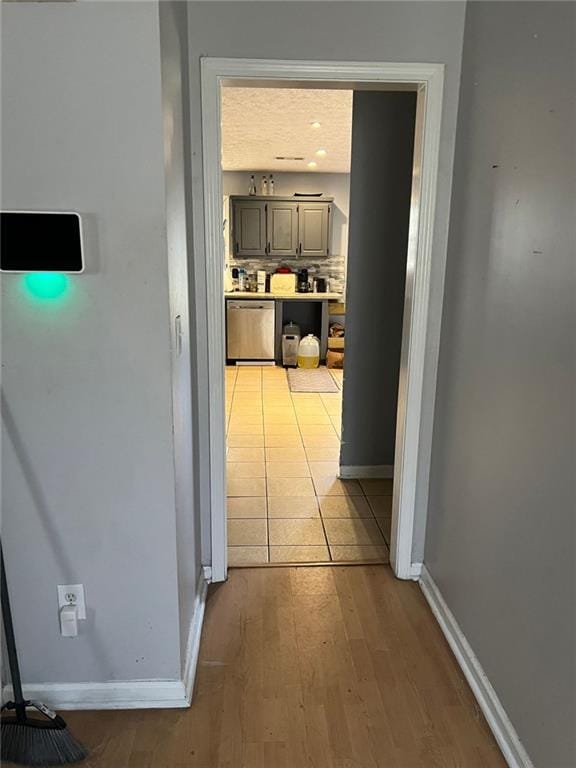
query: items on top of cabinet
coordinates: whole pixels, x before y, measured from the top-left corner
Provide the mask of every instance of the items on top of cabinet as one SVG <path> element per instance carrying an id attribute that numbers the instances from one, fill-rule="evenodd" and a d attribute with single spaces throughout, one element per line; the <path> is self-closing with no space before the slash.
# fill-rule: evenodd
<path id="1" fill-rule="evenodd" d="M 231 268 L 229 266 L 225 266 L 224 271 L 223 280 L 224 288 L 224 292 L 227 293 L 231 292 L 235 290 L 235 286 Z"/>
<path id="2" fill-rule="evenodd" d="M 271 275 L 270 282 L 270 293 L 278 295 L 285 295 L 294 294 L 296 291 L 296 284 L 297 276 L 293 273 L 284 273 L 278 272 Z"/>
<path id="3" fill-rule="evenodd" d="M 308 269 L 303 268 L 298 271 L 298 282 L 297 280 L 298 287 L 297 289 L 299 293 L 308 293 L 310 288 L 309 283 L 308 273 Z"/>
<path id="4" fill-rule="evenodd" d="M 248 274 L 248 291 L 254 293 L 258 292 L 258 280 L 257 273 L 253 272 Z"/>
<path id="5" fill-rule="evenodd" d="M 328 283 L 327 279 L 322 277 L 318 277 L 315 281 L 316 287 L 316 292 L 321 293 L 326 293 L 328 290 Z"/>
<path id="6" fill-rule="evenodd" d="M 268 178 L 264 174 L 261 178 L 260 187 L 260 196 L 274 196 L 274 179 L 273 174 L 270 174 Z M 248 193 L 251 195 L 255 195 L 257 191 L 254 184 L 254 192 Z M 253 175 L 251 178 L 254 179 Z M 249 187 L 252 189 L 252 186 Z"/>
<path id="7" fill-rule="evenodd" d="M 254 175 L 251 175 L 250 179 L 249 192 L 248 191 L 249 196 L 256 196 L 257 192 L 256 188 L 255 179 Z"/>

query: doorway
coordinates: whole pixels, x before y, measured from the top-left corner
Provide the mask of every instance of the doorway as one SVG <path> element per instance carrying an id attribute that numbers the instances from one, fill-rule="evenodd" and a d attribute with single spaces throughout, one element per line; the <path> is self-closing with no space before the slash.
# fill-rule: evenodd
<path id="1" fill-rule="evenodd" d="M 387 545 L 359 481 L 339 479 L 342 400 L 343 338 L 333 334 L 343 330 L 347 255 L 353 95 L 351 88 L 329 89 L 314 83 L 289 87 L 263 81 L 228 83 L 221 88 L 221 134 L 225 267 L 227 504 L 228 560 L 230 566 L 315 563 L 339 561 L 389 562 Z M 301 359 L 308 343 L 312 360 Z"/>
<path id="2" fill-rule="evenodd" d="M 418 564 L 412 564 L 412 543 L 417 473 L 427 470 L 425 452 L 422 448 L 419 431 L 422 413 L 433 406 L 433 392 L 423 378 L 431 266 L 431 241 L 437 167 L 443 71 L 441 65 L 371 65 L 286 62 L 253 62 L 230 60 L 204 59 L 203 63 L 204 215 L 206 234 L 209 355 L 209 384 L 212 395 L 210 414 L 210 452 L 211 506 L 209 521 L 212 549 L 212 580 L 223 580 L 227 569 L 224 418 L 224 321 L 222 259 L 222 187 L 220 175 L 220 87 L 231 81 L 262 79 L 283 85 L 316 82 L 332 87 L 342 87 L 343 82 L 356 89 L 394 88 L 411 89 L 418 93 L 417 126 L 404 312 L 404 317 L 392 508 L 391 564 L 399 578 L 418 578 Z"/>

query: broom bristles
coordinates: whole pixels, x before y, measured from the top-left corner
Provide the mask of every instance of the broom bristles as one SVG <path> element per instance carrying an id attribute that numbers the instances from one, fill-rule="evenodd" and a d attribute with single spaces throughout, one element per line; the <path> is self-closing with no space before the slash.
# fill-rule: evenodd
<path id="1" fill-rule="evenodd" d="M 10 721 L 1 723 L 1 757 L 3 761 L 29 766 L 53 766 L 69 764 L 81 761 L 87 756 L 87 751 L 81 744 L 76 741 L 66 728 L 49 728 L 35 727 L 31 724 Z"/>

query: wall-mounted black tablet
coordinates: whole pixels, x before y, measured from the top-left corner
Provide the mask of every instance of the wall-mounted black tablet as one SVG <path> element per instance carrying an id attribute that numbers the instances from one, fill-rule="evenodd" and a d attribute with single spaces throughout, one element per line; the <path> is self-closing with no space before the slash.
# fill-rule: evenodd
<path id="1" fill-rule="evenodd" d="M 0 267 L 2 272 L 58 272 L 77 273 L 83 271 L 82 229 L 80 215 L 74 212 L 33 212 L 5 211 L 0 213 Z"/>

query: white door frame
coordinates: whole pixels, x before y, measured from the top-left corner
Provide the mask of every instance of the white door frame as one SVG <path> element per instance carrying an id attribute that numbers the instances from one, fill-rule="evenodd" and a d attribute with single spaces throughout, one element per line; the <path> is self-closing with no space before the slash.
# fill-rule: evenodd
<path id="1" fill-rule="evenodd" d="M 433 230 L 436 199 L 444 70 L 443 64 L 329 62 L 205 58 L 201 60 L 202 89 L 202 132 L 208 348 L 210 474 L 211 577 L 213 581 L 225 581 L 227 573 L 225 462 L 224 376 L 225 358 L 221 160 L 220 87 L 224 79 L 348 83 L 352 87 L 372 85 L 381 89 L 384 84 L 412 86 L 418 91 L 416 126 L 422 129 L 416 137 L 401 362 L 395 459 L 391 546 L 391 565 L 397 577 L 405 579 L 419 578 L 420 564 L 412 562 L 417 477 L 429 477 L 429 457 L 422 449 L 421 418 L 424 407 L 433 408 L 436 375 L 431 385 L 424 380 L 424 366 L 428 335 L 428 317 L 442 312 L 442 296 L 436 297 L 434 307 L 430 303 L 430 287 L 433 273 L 444 274 L 445 255 L 434 263 L 432 259 Z"/>

